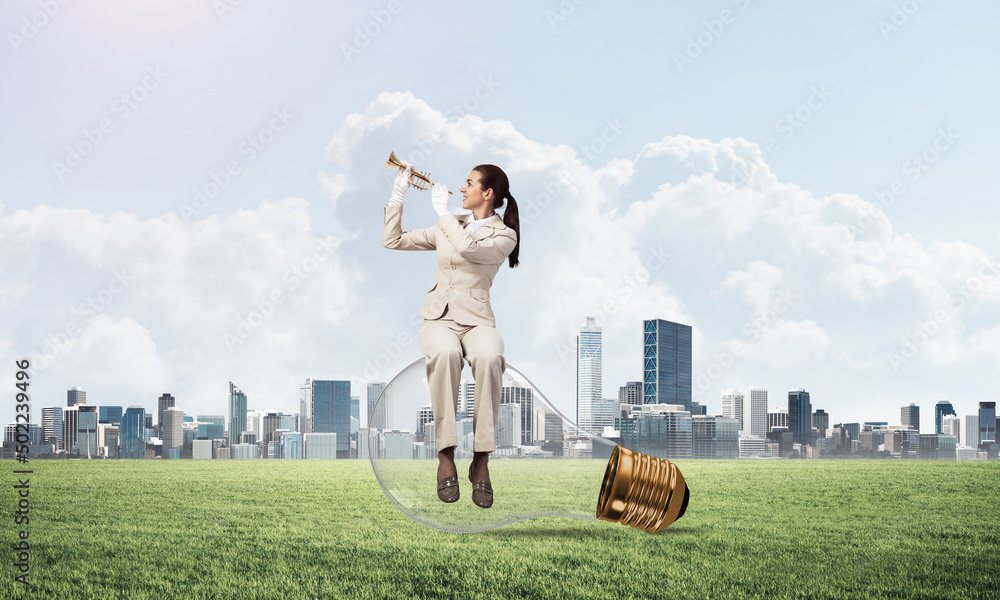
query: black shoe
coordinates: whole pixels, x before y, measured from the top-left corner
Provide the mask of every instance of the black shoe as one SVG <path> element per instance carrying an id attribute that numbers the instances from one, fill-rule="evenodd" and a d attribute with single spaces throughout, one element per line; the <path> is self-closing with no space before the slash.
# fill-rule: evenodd
<path id="1" fill-rule="evenodd" d="M 438 484 L 437 493 L 440 500 L 446 503 L 452 503 L 457 501 L 460 496 L 460 492 L 456 476 L 449 476 L 442 479 Z"/>
<path id="2" fill-rule="evenodd" d="M 472 501 L 478 506 L 485 508 L 490 508 L 493 503 L 493 490 L 489 481 L 484 480 L 474 481 L 472 473 L 474 465 L 470 464 L 469 475 L 469 479 L 473 484 Z"/>

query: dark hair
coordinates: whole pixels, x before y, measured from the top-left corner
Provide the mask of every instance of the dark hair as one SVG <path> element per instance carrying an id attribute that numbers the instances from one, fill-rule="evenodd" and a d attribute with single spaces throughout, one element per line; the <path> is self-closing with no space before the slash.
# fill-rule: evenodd
<path id="1" fill-rule="evenodd" d="M 509 266 L 514 269 L 519 263 L 518 259 L 520 240 L 518 208 L 514 197 L 510 194 L 508 177 L 502 169 L 492 164 L 485 164 L 474 167 L 473 171 L 479 173 L 480 186 L 482 190 L 492 189 L 494 193 L 494 209 L 502 208 L 505 199 L 509 201 L 503 212 L 503 221 L 506 226 L 514 230 L 516 237 L 516 244 L 508 258 Z"/>

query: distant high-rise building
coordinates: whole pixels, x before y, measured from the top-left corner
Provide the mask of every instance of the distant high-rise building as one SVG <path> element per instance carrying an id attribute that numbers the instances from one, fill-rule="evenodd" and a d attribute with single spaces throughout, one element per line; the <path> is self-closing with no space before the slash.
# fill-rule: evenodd
<path id="1" fill-rule="evenodd" d="M 722 393 L 721 401 L 722 417 L 727 418 L 736 419 L 739 425 L 738 430 L 744 431 L 744 395 L 742 391 L 734 389 L 724 389 Z"/>
<path id="2" fill-rule="evenodd" d="M 120 406 L 100 406 L 98 409 L 98 422 L 100 423 L 117 425 L 120 423 L 123 412 L 123 408 Z"/>
<path id="3" fill-rule="evenodd" d="M 764 438 L 769 430 L 768 418 L 768 414 L 766 409 L 768 397 L 767 389 L 751 386 L 748 391 L 749 396 L 744 398 L 744 408 L 743 419 L 744 427 L 743 434 L 759 438 Z M 787 418 L 785 422 L 787 425 Z"/>
<path id="4" fill-rule="evenodd" d="M 692 454 L 692 415 L 681 405 L 645 404 L 631 410 L 629 417 L 620 419 L 622 445 L 634 451 L 663 458 L 690 458 Z"/>
<path id="5" fill-rule="evenodd" d="M 912 402 L 901 407 L 901 425 L 904 427 L 908 427 L 919 433 L 920 429 L 919 410 L 919 406 Z"/>
<path id="6" fill-rule="evenodd" d="M 829 416 L 824 409 L 818 409 L 812 413 L 812 427 L 817 430 L 820 438 L 825 438 L 827 430 L 829 429 Z"/>
<path id="7" fill-rule="evenodd" d="M 266 412 L 263 418 L 261 435 L 260 439 L 262 443 L 262 448 L 268 448 L 268 443 L 279 440 L 275 433 L 281 426 L 281 414 L 273 412 Z M 266 454 L 261 458 L 269 458 Z"/>
<path id="8" fill-rule="evenodd" d="M 660 319 L 643 321 L 643 404 L 661 404 L 682 405 L 689 415 L 692 409 L 692 330 L 691 326 Z"/>
<path id="9" fill-rule="evenodd" d="M 642 404 L 642 382 L 636 381 L 631 382 L 627 382 L 625 386 L 620 386 L 618 400 L 620 406 L 637 406 Z"/>
<path id="10" fill-rule="evenodd" d="M 965 430 L 964 441 L 964 446 L 971 448 L 978 448 L 980 440 L 979 421 L 979 417 L 978 413 L 965 415 L 964 432 Z"/>
<path id="11" fill-rule="evenodd" d="M 229 385 L 229 445 L 232 447 L 240 443 L 242 433 L 248 431 L 247 426 L 247 396 L 234 384 L 230 380 Z M 236 458 L 234 457 L 231 452 L 231 457 Z"/>
<path id="12" fill-rule="evenodd" d="M 120 453 L 121 458 L 128 459 L 140 459 L 145 457 L 145 440 L 144 436 L 145 426 L 145 408 L 133 404 L 126 409 L 121 422 L 119 435 Z"/>
<path id="13" fill-rule="evenodd" d="M 387 385 L 387 382 L 376 382 L 367 384 L 367 410 L 368 416 L 367 427 L 380 430 L 391 429 L 390 420 L 388 411 L 391 404 L 388 397 L 380 404 L 377 404 Z"/>
<path id="14" fill-rule="evenodd" d="M 200 423 L 207 424 L 211 424 L 220 426 L 224 428 L 226 419 L 224 415 L 197 415 L 195 420 Z"/>
<path id="15" fill-rule="evenodd" d="M 351 382 L 347 380 L 314 380 L 312 382 L 312 412 L 313 418 L 312 431 L 318 433 L 337 433 L 337 458 L 350 459 L 351 401 Z"/>
<path id="16" fill-rule="evenodd" d="M 301 459 L 304 457 L 303 452 L 303 434 L 296 432 L 288 432 L 281 435 L 282 453 L 282 457 L 286 459 Z"/>
<path id="17" fill-rule="evenodd" d="M 521 445 L 522 435 L 521 425 L 522 423 L 522 412 L 521 405 L 514 403 L 506 403 L 500 405 L 495 428 L 495 442 L 497 447 L 508 447 Z"/>
<path id="18" fill-rule="evenodd" d="M 460 384 L 458 398 L 458 404 L 456 416 L 459 420 L 467 417 L 471 418 L 474 413 L 475 385 L 475 381 L 471 380 L 461 379 Z"/>
<path id="19" fill-rule="evenodd" d="M 42 410 L 44 443 L 50 443 L 52 438 L 56 438 L 56 450 L 64 449 L 63 442 L 63 407 L 44 407 Z"/>
<path id="20" fill-rule="evenodd" d="M 979 409 L 978 413 L 979 421 L 979 443 L 993 442 L 997 442 L 996 429 L 996 402 L 979 402 Z"/>
<path id="21" fill-rule="evenodd" d="M 951 403 L 945 400 L 940 400 L 935 406 L 935 434 L 942 434 L 942 418 L 946 415 L 955 415 L 956 413 Z"/>
<path id="22" fill-rule="evenodd" d="M 72 407 L 86 404 L 86 391 L 80 387 L 74 387 L 67 391 L 67 407 Z"/>
<path id="23" fill-rule="evenodd" d="M 794 443 L 806 444 L 810 443 L 812 434 L 812 409 L 810 399 L 810 394 L 802 388 L 798 388 L 788 393 L 788 424 L 789 430 L 793 435 Z"/>
<path id="24" fill-rule="evenodd" d="M 312 432 L 312 422 L 313 418 L 311 413 L 312 407 L 312 379 L 307 378 L 306 382 L 300 387 L 300 419 L 299 430 L 304 433 Z M 371 393 L 369 388 L 369 415 L 372 406 Z"/>
<path id="25" fill-rule="evenodd" d="M 71 455 L 75 455 L 79 454 L 78 436 L 79 416 L 79 405 L 73 405 L 75 406 L 63 408 L 63 434 L 64 448 L 67 454 Z"/>
<path id="26" fill-rule="evenodd" d="M 947 414 L 942 417 L 941 434 L 954 436 L 959 445 L 962 441 L 960 424 L 962 419 L 954 414 Z"/>
<path id="27" fill-rule="evenodd" d="M 418 409 L 416 416 L 416 422 L 414 432 L 419 437 L 426 437 L 427 424 L 434 424 L 434 417 L 431 404 L 428 403 Z"/>
<path id="28" fill-rule="evenodd" d="M 580 332 L 577 338 L 577 367 L 576 390 L 577 423 L 583 430 L 597 434 L 592 420 L 592 407 L 595 402 L 599 402 L 602 398 L 602 338 L 601 327 L 596 325 L 596 316 L 589 314 L 585 325 L 580 328 Z"/>
<path id="29" fill-rule="evenodd" d="M 733 418 L 703 415 L 694 415 L 692 419 L 692 458 L 717 459 L 734 459 L 739 457 L 739 429 L 737 419 Z"/>
<path id="30" fill-rule="evenodd" d="M 776 407 L 771 411 L 767 412 L 767 427 L 766 432 L 770 433 L 774 427 L 783 428 L 787 431 L 789 427 L 789 415 L 787 407 Z"/>
<path id="31" fill-rule="evenodd" d="M 77 435 L 78 447 L 78 454 L 82 457 L 93 458 L 97 458 L 98 434 L 97 436 L 98 416 L 96 406 L 81 405 L 77 405 L 78 413 L 78 431 Z"/>
<path id="32" fill-rule="evenodd" d="M 161 437 L 163 444 L 163 454 L 165 457 L 169 456 L 169 451 L 174 448 L 178 449 L 178 454 L 183 448 L 184 443 L 183 414 L 183 410 L 176 407 L 169 407 L 164 410 L 163 417 Z"/>
<path id="33" fill-rule="evenodd" d="M 352 417 L 360 423 L 360 397 L 358 396 L 352 395 L 350 399 L 350 416 Z"/>
<path id="34" fill-rule="evenodd" d="M 164 427 L 164 411 L 169 408 L 176 406 L 176 399 L 169 393 L 163 393 L 158 399 L 157 424 L 158 430 L 162 439 Z"/>
<path id="35" fill-rule="evenodd" d="M 503 386 L 501 392 L 501 405 L 506 404 L 518 404 L 520 407 L 521 424 L 519 430 L 522 437 L 513 445 L 531 445 L 534 438 L 533 422 L 532 418 L 534 413 L 534 402 L 533 389 L 529 387 L 511 386 Z"/>

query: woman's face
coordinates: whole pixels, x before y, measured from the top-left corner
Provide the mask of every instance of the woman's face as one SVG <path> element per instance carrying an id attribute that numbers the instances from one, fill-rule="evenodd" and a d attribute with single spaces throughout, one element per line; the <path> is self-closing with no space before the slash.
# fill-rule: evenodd
<path id="1" fill-rule="evenodd" d="M 492 190 L 482 190 L 480 176 L 479 172 L 474 170 L 469 175 L 465 183 L 460 190 L 463 195 L 463 208 L 469 210 L 475 210 L 487 204 L 492 204 L 493 200 Z M 484 195 L 489 191 L 489 199 Z"/>

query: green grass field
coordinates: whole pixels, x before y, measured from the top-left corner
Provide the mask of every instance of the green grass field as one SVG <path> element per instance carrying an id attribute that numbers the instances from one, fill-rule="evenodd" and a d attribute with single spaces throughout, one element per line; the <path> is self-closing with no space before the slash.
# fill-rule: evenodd
<path id="1" fill-rule="evenodd" d="M 658 535 L 607 522 L 551 517 L 529 520 L 474 534 L 445 533 L 411 521 L 386 500 L 367 461 L 146 461 L 33 461 L 31 483 L 31 591 L 14 582 L 14 462 L 0 461 L 4 554 L 0 598 L 454 598 L 909 598 L 1000 599 L 1000 461 L 969 463 L 923 461 L 678 461 L 692 492 L 685 517 Z M 524 468 L 582 470 L 571 461 L 537 461 Z M 549 486 L 538 494 L 561 494 L 569 477 L 565 471 Z M 469 482 L 462 481 L 462 503 L 471 503 Z M 503 502 L 505 490 L 497 488 L 497 506 Z"/>

